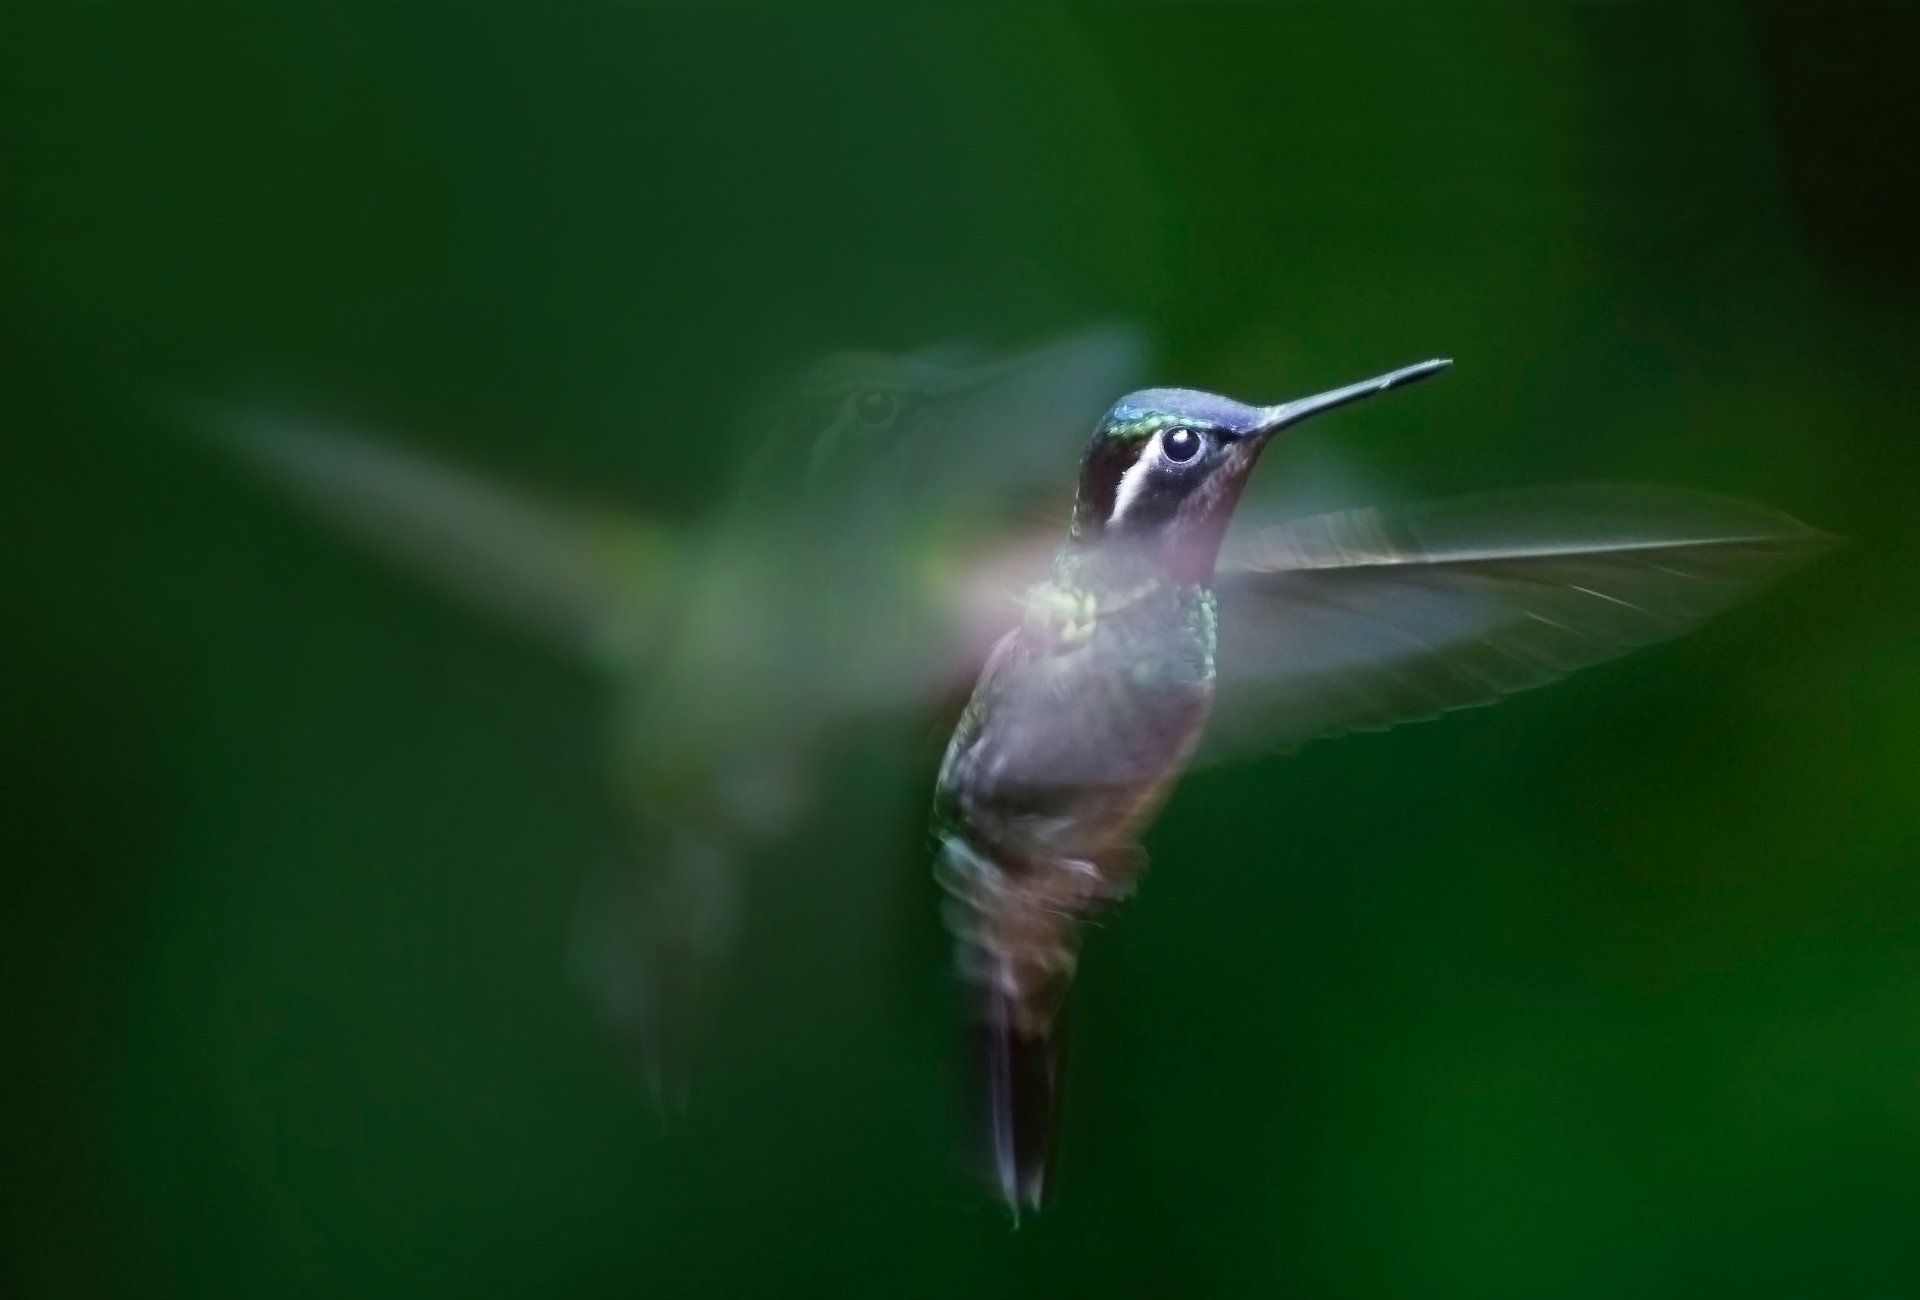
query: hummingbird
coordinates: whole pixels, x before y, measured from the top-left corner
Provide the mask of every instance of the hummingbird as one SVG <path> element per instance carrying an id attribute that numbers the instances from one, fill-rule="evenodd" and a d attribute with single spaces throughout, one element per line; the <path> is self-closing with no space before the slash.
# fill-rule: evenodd
<path id="1" fill-rule="evenodd" d="M 503 484 L 335 420 L 294 417 L 278 406 L 225 406 L 199 418 L 251 465 L 324 523 L 498 624 L 529 636 L 604 683 L 612 829 L 606 861 L 587 874 L 568 960 L 574 975 L 634 1057 L 663 1118 L 685 1110 L 701 1040 L 721 995 L 756 866 L 775 860 L 814 802 L 820 758 L 836 732 L 875 713 L 928 711 L 970 679 L 1015 604 L 997 568 L 1032 569 L 1021 543 L 981 545 L 1026 511 L 1015 499 L 1048 473 L 1053 451 L 1015 435 L 1025 420 L 1084 422 L 1138 363 L 1135 332 L 1111 325 L 1010 355 L 830 353 L 768 384 L 737 412 L 735 444 L 748 452 L 706 524 L 676 531 L 640 513 Z"/>
<path id="2" fill-rule="evenodd" d="M 1194 389 L 1154 388 L 1123 396 L 1097 424 L 1082 460 L 1067 536 L 1046 578 L 1027 591 L 1019 621 L 993 648 L 948 743 L 934 790 L 930 836 L 970 1022 L 981 1165 L 1013 1216 L 1042 1207 L 1051 1189 L 1063 1080 L 1064 1035 L 1084 925 L 1132 892 L 1147 864 L 1140 839 L 1191 764 L 1237 751 L 1289 749 L 1317 736 L 1381 727 L 1489 702 L 1633 647 L 1679 633 L 1816 553 L 1832 539 L 1775 511 L 1698 493 L 1610 484 L 1496 492 L 1393 511 L 1363 508 L 1269 526 L 1230 542 L 1228 530 L 1255 464 L 1284 431 L 1316 415 L 1435 375 L 1451 363 L 1436 358 L 1281 405 L 1257 406 Z"/>

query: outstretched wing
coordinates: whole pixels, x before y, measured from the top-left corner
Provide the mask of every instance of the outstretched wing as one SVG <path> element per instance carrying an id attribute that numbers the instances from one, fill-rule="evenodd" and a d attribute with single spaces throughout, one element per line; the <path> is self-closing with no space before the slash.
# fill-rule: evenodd
<path id="1" fill-rule="evenodd" d="M 1232 548 L 1219 570 L 1219 693 L 1207 753 L 1290 750 L 1316 737 L 1377 729 L 1489 703 L 1639 646 L 1678 635 L 1816 556 L 1836 540 L 1774 510 L 1690 491 L 1626 485 L 1579 484 L 1473 495 L 1395 510 L 1365 509 L 1322 515 L 1260 530 Z"/>
<path id="2" fill-rule="evenodd" d="M 577 657 L 605 661 L 627 648 L 649 591 L 660 579 L 670 549 L 667 538 L 639 521 L 572 509 L 487 482 L 477 476 L 345 429 L 278 416 L 229 410 L 207 421 L 211 430 L 281 489 L 325 522 L 485 614 Z"/>

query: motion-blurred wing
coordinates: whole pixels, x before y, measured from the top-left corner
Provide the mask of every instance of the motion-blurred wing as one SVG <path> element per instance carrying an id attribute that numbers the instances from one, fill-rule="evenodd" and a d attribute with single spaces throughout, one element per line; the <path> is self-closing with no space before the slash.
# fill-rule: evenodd
<path id="1" fill-rule="evenodd" d="M 639 522 L 573 511 L 487 483 L 472 474 L 348 432 L 281 417 L 229 413 L 213 421 L 214 430 L 248 462 L 322 520 L 482 612 L 574 655 L 605 661 L 630 647 L 648 594 L 663 570 L 668 541 Z"/>
<path id="2" fill-rule="evenodd" d="M 1087 329 L 1017 354 L 953 371 L 944 379 L 943 416 L 938 428 L 906 451 L 911 489 L 945 524 L 1014 523 L 1021 525 L 1039 521 L 1063 533 L 1082 454 L 1098 419 L 1113 402 L 1139 380 L 1149 351 L 1146 339 L 1137 328 L 1116 324 Z"/>
<path id="3" fill-rule="evenodd" d="M 907 357 L 852 352 L 823 358 L 776 391 L 770 436 L 749 471 L 744 529 L 778 524 L 769 572 L 774 591 L 753 603 L 762 612 L 788 601 L 776 623 L 782 630 L 775 670 L 805 684 L 807 697 L 842 711 L 920 709 L 956 688 L 970 687 L 993 641 L 1017 619 L 1020 595 L 1041 577 L 1066 530 L 1079 458 L 1100 415 L 1137 376 L 1146 348 L 1137 330 L 1109 325 L 1078 332 L 1018 353 L 986 358 L 977 349 L 950 347 Z M 895 416 L 868 428 L 860 413 L 865 396 L 878 396 Z"/>
<path id="4" fill-rule="evenodd" d="M 944 619 L 941 644 L 949 651 L 929 664 L 937 689 L 970 688 L 995 641 L 1018 620 L 1021 598 L 1031 585 L 1045 579 L 1052 557 L 1064 539 L 1073 501 L 1079 459 L 1101 414 L 1141 379 L 1149 348 L 1144 334 L 1134 327 L 1112 324 L 1083 331 L 1016 355 L 953 371 L 951 414 L 940 434 L 910 449 L 919 553 L 917 567 Z"/>
<path id="5" fill-rule="evenodd" d="M 1771 509 L 1688 491 L 1624 485 L 1568 485 L 1460 497 L 1397 510 L 1365 509 L 1322 515 L 1260 530 L 1232 549 L 1219 570 L 1219 696 L 1207 745 L 1210 754 L 1291 749 L 1315 737 L 1382 728 L 1495 701 L 1636 647 L 1680 634 L 1818 555 L 1835 540 Z"/>

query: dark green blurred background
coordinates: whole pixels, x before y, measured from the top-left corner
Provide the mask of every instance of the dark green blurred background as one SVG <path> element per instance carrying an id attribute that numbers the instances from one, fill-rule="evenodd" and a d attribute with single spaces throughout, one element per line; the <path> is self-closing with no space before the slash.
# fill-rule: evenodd
<path id="1" fill-rule="evenodd" d="M 1920 327 L 1920 11 L 1752 3 L 1288 10 L 1116 7 L 789 14 L 609 6 L 351 8 L 323 5 L 7 8 L 0 21 L 0 534 L 5 842 L 4 1291 L 24 1296 L 1287 1294 L 1309 1296 L 1911 1295 L 1920 1281 L 1920 573 L 1911 541 Z M 749 945 L 692 1119 L 663 1137 L 562 966 L 575 889 L 608 835 L 596 691 L 313 528 L 179 430 L 178 402 L 257 382 L 288 383 L 404 412 L 433 451 L 547 483 L 595 484 L 674 521 L 708 510 L 733 395 L 769 369 L 829 347 L 1025 342 L 1104 319 L 1138 322 L 1159 344 L 1152 377 L 1274 400 L 1440 351 L 1459 360 L 1446 382 L 1340 418 L 1337 440 L 1363 473 L 1405 497 L 1577 477 L 1658 481 L 1768 501 L 1854 543 L 1700 634 L 1493 709 L 1191 778 L 1148 841 L 1158 870 L 1087 955 L 1060 1204 L 1015 1234 L 952 1163 L 945 956 L 912 807 L 876 809 L 851 796 L 899 750 L 851 743 L 834 762 L 831 801 L 749 918 Z"/>

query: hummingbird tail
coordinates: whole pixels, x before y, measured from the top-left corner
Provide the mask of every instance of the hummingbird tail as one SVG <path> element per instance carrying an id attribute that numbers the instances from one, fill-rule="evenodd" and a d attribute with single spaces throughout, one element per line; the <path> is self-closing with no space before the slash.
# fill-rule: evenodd
<path id="1" fill-rule="evenodd" d="M 1001 957 L 1002 978 L 977 985 L 973 1030 L 978 1086 L 976 1124 L 984 1170 L 1014 1214 L 1043 1207 L 1052 1183 L 1063 1082 L 1068 988 L 1066 977 L 1051 979 L 1037 992 L 1025 990 L 1011 961 Z"/>

